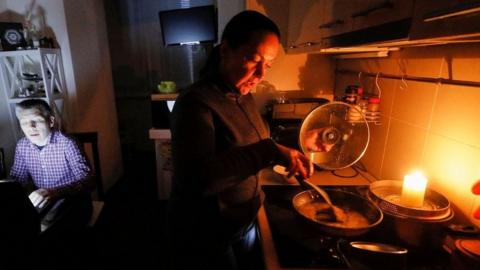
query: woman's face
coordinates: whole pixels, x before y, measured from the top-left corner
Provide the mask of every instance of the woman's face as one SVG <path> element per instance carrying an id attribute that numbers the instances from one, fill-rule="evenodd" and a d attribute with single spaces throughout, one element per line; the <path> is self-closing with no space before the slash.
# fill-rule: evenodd
<path id="1" fill-rule="evenodd" d="M 221 61 L 220 72 L 227 80 L 237 88 L 242 95 L 248 94 L 263 78 L 267 69 L 270 68 L 273 61 L 276 57 L 279 49 L 279 42 L 278 38 L 275 34 L 266 32 L 261 32 L 253 34 L 253 35 L 248 43 L 244 44 L 237 48 L 233 49 L 229 47 L 228 42 L 224 41 L 221 45 Z"/>

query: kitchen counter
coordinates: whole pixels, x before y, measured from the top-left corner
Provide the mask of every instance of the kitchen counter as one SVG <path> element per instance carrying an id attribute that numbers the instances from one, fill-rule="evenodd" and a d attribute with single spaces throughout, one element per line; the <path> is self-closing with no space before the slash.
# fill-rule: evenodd
<path id="1" fill-rule="evenodd" d="M 309 180 L 314 184 L 319 185 L 368 185 L 376 179 L 367 172 L 358 171 L 358 173 L 350 167 L 343 169 L 335 171 L 335 176 L 331 171 L 321 170 L 316 170 L 312 176 Z M 275 172 L 270 168 L 262 170 L 259 173 L 260 180 L 262 185 L 298 185 L 298 182 L 292 177 L 288 179 L 286 177 Z M 339 177 L 344 176 L 346 177 Z"/>

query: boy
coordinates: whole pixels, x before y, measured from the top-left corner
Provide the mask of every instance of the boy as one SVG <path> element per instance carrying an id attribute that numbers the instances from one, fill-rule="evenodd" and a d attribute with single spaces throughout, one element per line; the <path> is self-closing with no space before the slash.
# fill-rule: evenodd
<path id="1" fill-rule="evenodd" d="M 18 103 L 16 109 L 16 114 L 25 137 L 19 140 L 16 147 L 14 163 L 10 173 L 10 178 L 18 181 L 25 187 L 33 186 L 33 192 L 30 193 L 29 197 L 35 207 L 40 211 L 50 205 L 50 210 L 42 220 L 42 230 L 56 223 L 63 225 L 54 227 L 76 229 L 84 227 L 87 223 L 91 215 L 92 208 L 90 196 L 90 191 L 94 188 L 94 183 L 90 169 L 86 160 L 75 141 L 54 128 L 55 119 L 51 109 L 44 100 L 36 99 L 29 99 Z"/>

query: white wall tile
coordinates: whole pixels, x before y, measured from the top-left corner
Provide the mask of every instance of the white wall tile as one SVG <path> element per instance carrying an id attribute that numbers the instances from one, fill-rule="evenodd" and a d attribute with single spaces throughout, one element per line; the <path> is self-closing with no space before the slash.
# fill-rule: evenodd
<path id="1" fill-rule="evenodd" d="M 421 162 L 422 150 L 424 145 L 426 134 L 425 130 L 409 124 L 408 123 L 399 121 L 392 118 L 390 124 L 383 163 L 381 175 L 381 179 L 403 179 L 404 175 L 417 168 L 421 167 Z"/>
<path id="2" fill-rule="evenodd" d="M 434 99 L 436 93 L 437 85 L 428 83 L 409 81 L 406 87 L 395 92 L 394 102 L 391 117 L 423 128 L 428 128 L 431 116 Z"/>
<path id="3" fill-rule="evenodd" d="M 434 113 L 432 119 L 431 132 L 457 140 L 461 142 L 475 146 L 480 148 L 480 90 L 479 88 L 447 85 L 442 85 L 439 89 L 438 96 L 435 103 Z"/>
<path id="4" fill-rule="evenodd" d="M 429 177 L 429 186 L 447 197 L 462 213 L 462 214 L 471 218 L 474 196 L 471 191 L 472 186 L 480 179 L 480 148 L 473 147 L 442 136 L 428 134 L 423 161 L 425 174 Z"/>

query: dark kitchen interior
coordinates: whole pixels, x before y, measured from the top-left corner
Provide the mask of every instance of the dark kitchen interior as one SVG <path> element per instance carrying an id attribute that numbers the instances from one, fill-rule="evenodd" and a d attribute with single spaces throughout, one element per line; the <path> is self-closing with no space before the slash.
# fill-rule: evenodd
<path id="1" fill-rule="evenodd" d="M 282 167 L 268 167 L 258 173 L 266 198 L 257 218 L 260 241 L 256 248 L 255 269 L 480 269 L 480 127 L 478 123 L 480 90 L 480 1 L 376 0 L 365 1 L 333 0 L 326 1 L 262 0 L 234 0 L 150 1 L 146 0 L 62 1 L 0 1 L 0 22 L 25 23 L 27 14 L 32 14 L 32 22 L 43 30 L 33 33 L 53 39 L 55 48 L 62 52 L 65 94 L 58 108 L 69 132 L 97 132 L 105 193 L 103 200 L 93 196 L 104 205 L 95 223 L 71 241 L 50 243 L 56 252 L 54 256 L 38 252 L 50 269 L 76 268 L 95 269 L 125 267 L 165 269 L 169 248 L 166 244 L 165 219 L 171 183 L 169 114 L 179 91 L 196 81 L 226 22 L 235 14 L 246 9 L 259 11 L 275 21 L 282 33 L 281 49 L 273 66 L 253 93 L 258 108 L 269 125 L 272 140 L 302 151 L 302 132 L 308 121 L 331 122 L 323 138 L 341 146 L 326 154 L 312 152 L 310 157 L 315 164 L 316 172 L 308 181 L 325 189 L 334 204 L 369 218 L 367 227 L 359 231 L 338 228 L 308 216 L 301 208 L 318 199 L 320 195 L 308 193 L 303 183 L 287 177 Z M 219 31 L 199 42 L 168 39 L 162 31 L 162 16 L 178 13 L 195 17 L 195 7 L 206 7 L 202 16 L 213 17 L 214 27 Z M 5 88 L 6 98 L 0 98 L 0 180 L 6 177 L 12 165 L 16 142 L 21 136 L 10 105 L 29 95 L 9 97 Z M 303 191 L 307 199 L 303 206 L 294 202 Z M 0 59 L 10 57 L 4 45 Z M 356 206 L 341 204 L 356 199 Z M 66 15 L 64 19 L 57 18 L 54 14 Z"/>

